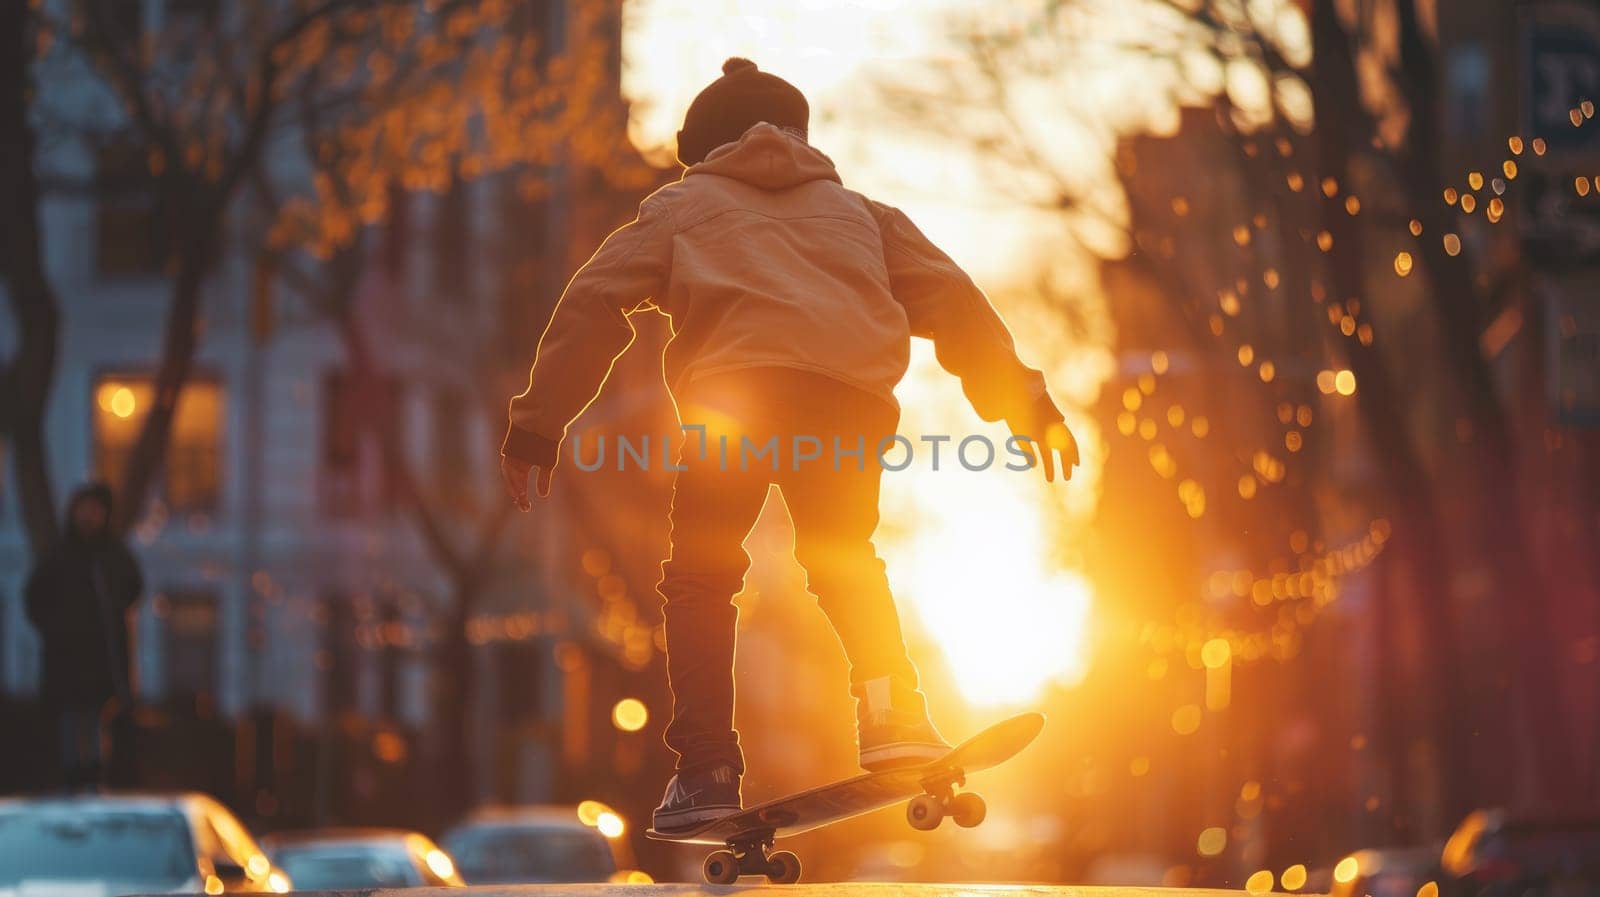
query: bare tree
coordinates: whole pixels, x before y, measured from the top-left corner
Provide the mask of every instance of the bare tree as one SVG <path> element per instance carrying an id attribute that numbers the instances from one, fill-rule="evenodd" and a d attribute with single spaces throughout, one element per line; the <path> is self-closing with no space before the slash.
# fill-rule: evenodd
<path id="1" fill-rule="evenodd" d="M 57 538 L 56 512 L 43 426 L 57 361 L 59 313 L 42 254 L 39 182 L 36 167 L 36 135 L 29 111 L 37 88 L 31 70 L 42 38 L 27 3 L 7 3 L 0 11 L 0 208 L 4 217 L 0 246 L 5 290 L 16 330 L 16 351 L 0 370 L 0 432 L 7 438 L 25 528 L 31 549 L 37 556 Z"/>
<path id="2" fill-rule="evenodd" d="M 603 143 L 554 139 L 588 108 L 587 100 L 607 83 L 610 54 L 551 53 L 544 43 L 558 39 L 527 22 L 532 6 L 470 0 L 450 0 L 424 5 L 406 0 L 346 0 L 229 6 L 208 16 L 179 18 L 152 35 L 118 21 L 116 0 L 79 0 L 64 21 L 34 13 L 64 60 L 88 62 L 88 74 L 119 100 L 124 118 L 106 125 L 76 122 L 98 138 L 130 142 L 136 155 L 148 161 L 148 183 L 163 214 L 165 269 L 170 277 L 162 347 L 154 375 L 155 398 L 120 477 L 123 494 L 116 523 L 124 530 L 140 517 L 152 487 L 160 479 L 178 398 L 190 377 L 203 326 L 206 287 L 226 253 L 236 202 L 278 136 L 308 107 L 339 126 L 336 141 L 351 165 L 348 181 L 358 201 L 336 216 L 325 212 L 311 232 L 294 234 L 324 254 L 378 212 L 387 183 L 436 184 L 470 138 L 481 146 L 470 165 L 486 171 L 547 158 L 557 149 L 588 160 L 613 150 Z M 616 16 L 615 3 L 590 3 L 573 16 L 573 33 L 583 35 L 587 52 L 605 16 Z M 15 368 L 32 385 L 49 365 L 50 338 L 23 343 L 40 354 Z M 29 509 L 48 502 L 47 476 L 22 470 L 27 489 L 44 491 L 25 500 Z M 18 291 L 15 308 L 38 309 L 35 289 Z M 29 332 L 48 338 L 49 321 L 30 311 Z M 14 403 L 26 418 L 30 402 Z"/>

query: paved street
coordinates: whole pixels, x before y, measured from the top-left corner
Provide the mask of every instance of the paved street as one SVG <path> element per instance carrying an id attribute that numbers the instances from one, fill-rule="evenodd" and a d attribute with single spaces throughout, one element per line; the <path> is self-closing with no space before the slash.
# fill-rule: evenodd
<path id="1" fill-rule="evenodd" d="M 859 883 L 805 883 L 776 886 L 753 878 L 736 885 L 720 886 L 675 883 L 648 885 L 577 885 L 569 884 L 471 887 L 465 892 L 472 897 L 665 897 L 694 897 L 711 894 L 730 894 L 757 888 L 769 888 L 794 897 L 965 897 L 969 895 L 992 895 L 996 897 L 1177 897 L 1240 897 L 1245 892 L 1214 889 L 1168 889 L 1160 888 L 950 884 Z M 295 893 L 325 895 L 359 895 L 368 897 L 463 897 L 461 889 L 420 889 L 412 888 L 351 891 L 304 891 Z"/>

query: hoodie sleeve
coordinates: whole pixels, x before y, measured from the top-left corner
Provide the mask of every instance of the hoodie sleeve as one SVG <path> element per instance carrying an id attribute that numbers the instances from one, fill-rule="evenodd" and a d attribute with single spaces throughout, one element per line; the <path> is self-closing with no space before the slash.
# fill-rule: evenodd
<path id="1" fill-rule="evenodd" d="M 542 467 L 554 466 L 567 426 L 595 399 L 613 364 L 635 335 L 627 316 L 659 295 L 665 284 L 671 260 L 672 230 L 669 212 L 657 197 L 646 198 L 635 220 L 612 233 L 569 282 L 540 341 L 527 389 L 510 401 L 508 430 L 501 449 L 504 454 Z"/>
<path id="2" fill-rule="evenodd" d="M 961 380 L 964 392 L 979 416 L 988 421 L 1004 420 L 1030 429 L 1040 423 L 1060 421 L 1063 417 L 1049 396 L 1042 373 L 1025 365 L 1017 356 L 1012 335 L 984 293 L 952 259 L 933 244 L 898 208 L 867 200 L 881 232 L 892 292 L 907 312 L 912 334 L 932 340 L 939 364 Z"/>

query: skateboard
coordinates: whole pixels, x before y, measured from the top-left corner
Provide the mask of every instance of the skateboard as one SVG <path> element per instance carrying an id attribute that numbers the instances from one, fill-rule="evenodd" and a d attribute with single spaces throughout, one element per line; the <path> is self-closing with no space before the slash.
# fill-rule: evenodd
<path id="1" fill-rule="evenodd" d="M 925 763 L 868 773 L 772 800 L 680 832 L 663 833 L 648 829 L 646 836 L 656 840 L 720 846 L 704 860 L 702 871 L 709 884 L 732 884 L 742 875 L 762 875 L 775 885 L 797 882 L 801 872 L 799 857 L 790 851 L 771 851 L 776 839 L 793 836 L 907 800 L 906 817 L 912 828 L 925 831 L 937 828 L 946 816 L 962 827 L 975 827 L 986 817 L 986 804 L 976 792 L 955 790 L 965 786 L 967 775 L 1004 763 L 1032 742 L 1042 729 L 1045 717 L 1039 713 L 1025 713 L 998 723 L 967 739 L 941 758 Z"/>

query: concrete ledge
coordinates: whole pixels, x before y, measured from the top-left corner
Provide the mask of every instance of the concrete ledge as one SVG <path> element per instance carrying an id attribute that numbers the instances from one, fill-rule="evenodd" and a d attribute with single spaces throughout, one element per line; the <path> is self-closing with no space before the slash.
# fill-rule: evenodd
<path id="1" fill-rule="evenodd" d="M 468 887 L 464 889 L 421 888 L 354 891 L 297 891 L 292 893 L 322 897 L 704 897 L 708 895 L 729 895 L 748 890 L 764 890 L 796 897 L 964 897 L 969 894 L 984 897 L 1241 897 L 1246 892 L 1214 889 L 1173 889 L 1138 887 L 891 883 L 802 883 L 790 885 L 772 885 L 754 878 L 738 884 L 725 886 L 674 883 L 645 885 L 603 884 L 566 884 Z"/>

